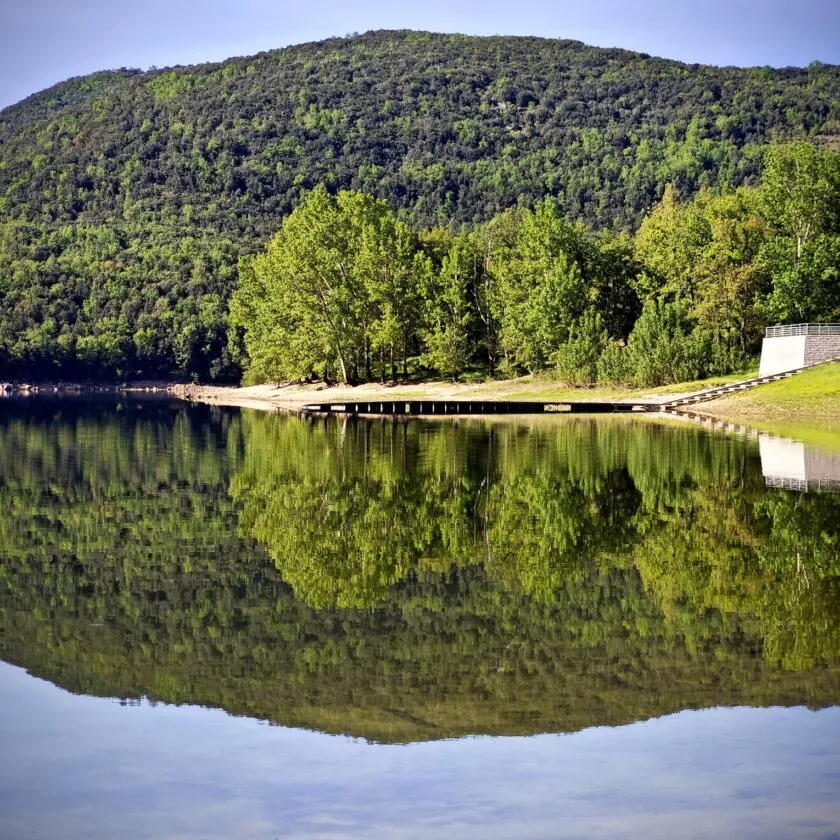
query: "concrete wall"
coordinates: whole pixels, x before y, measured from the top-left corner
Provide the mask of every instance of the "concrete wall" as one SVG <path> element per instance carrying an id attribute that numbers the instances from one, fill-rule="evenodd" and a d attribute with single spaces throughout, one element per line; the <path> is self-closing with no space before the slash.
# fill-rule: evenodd
<path id="1" fill-rule="evenodd" d="M 767 338 L 763 339 L 759 376 L 767 376 L 804 366 L 805 361 L 805 354 L 806 338 L 811 338 L 804 336 L 788 336 L 790 337 Z"/>
<path id="2" fill-rule="evenodd" d="M 829 359 L 840 357 L 840 335 L 828 335 L 826 336 L 808 336 L 806 339 L 804 360 L 806 365 L 811 364 Z"/>
<path id="3" fill-rule="evenodd" d="M 840 335 L 808 336 L 763 338 L 759 376 L 772 375 L 830 359 L 840 358 Z"/>

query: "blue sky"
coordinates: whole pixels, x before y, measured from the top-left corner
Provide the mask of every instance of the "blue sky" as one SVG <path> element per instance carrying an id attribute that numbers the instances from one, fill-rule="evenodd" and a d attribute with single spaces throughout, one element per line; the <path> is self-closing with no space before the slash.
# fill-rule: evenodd
<path id="1" fill-rule="evenodd" d="M 217 60 L 326 37 L 381 28 L 402 28 L 473 34 L 525 34 L 576 39 L 600 46 L 619 46 L 691 62 L 746 65 L 804 65 L 814 60 L 840 64 L 840 0 L 517 0 L 426 0 L 422 3 L 402 3 L 385 0 L 207 0 L 0 0 L 0 108 L 71 76 L 122 66 L 143 68 Z"/>

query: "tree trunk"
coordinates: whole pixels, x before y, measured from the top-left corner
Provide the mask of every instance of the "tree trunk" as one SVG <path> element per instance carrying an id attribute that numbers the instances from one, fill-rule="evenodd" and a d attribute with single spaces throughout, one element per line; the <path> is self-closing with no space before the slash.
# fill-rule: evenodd
<path id="1" fill-rule="evenodd" d="M 350 379 L 348 375 L 348 371 L 346 362 L 343 354 L 339 352 L 339 360 L 343 382 L 346 386 L 351 384 Z"/>

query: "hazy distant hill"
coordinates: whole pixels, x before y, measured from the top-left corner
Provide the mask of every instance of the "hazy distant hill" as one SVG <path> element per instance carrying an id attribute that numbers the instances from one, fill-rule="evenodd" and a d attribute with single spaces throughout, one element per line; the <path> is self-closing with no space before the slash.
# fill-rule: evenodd
<path id="1" fill-rule="evenodd" d="M 203 376 L 223 374 L 227 298 L 235 281 L 237 256 L 260 249 L 305 190 L 317 184 L 364 189 L 403 210 L 416 224 L 482 220 L 511 205 L 554 194 L 568 213 L 598 227 L 633 229 L 670 180 L 685 197 L 702 187 L 753 182 L 760 171 L 763 147 L 773 140 L 803 136 L 824 144 L 840 136 L 840 67 L 815 64 L 806 69 L 743 69 L 688 65 L 622 50 L 589 47 L 578 42 L 516 37 L 485 38 L 406 32 L 371 32 L 201 66 L 144 72 L 120 69 L 69 80 L 0 112 L 0 355 L 0 375 L 7 350 L 9 371 L 43 370 L 43 358 L 67 374 L 67 364 L 118 369 L 128 335 L 137 353 L 133 371 L 151 373 L 174 367 Z"/>

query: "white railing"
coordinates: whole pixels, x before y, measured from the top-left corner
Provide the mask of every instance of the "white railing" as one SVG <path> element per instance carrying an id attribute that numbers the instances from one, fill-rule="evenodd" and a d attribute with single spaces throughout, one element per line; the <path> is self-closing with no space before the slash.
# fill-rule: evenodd
<path id="1" fill-rule="evenodd" d="M 809 324 L 796 324 L 767 327 L 765 337 L 770 338 L 776 337 L 840 335 L 840 324 Z"/>

